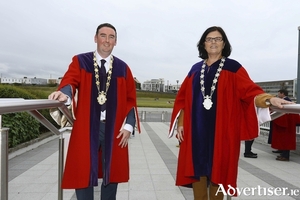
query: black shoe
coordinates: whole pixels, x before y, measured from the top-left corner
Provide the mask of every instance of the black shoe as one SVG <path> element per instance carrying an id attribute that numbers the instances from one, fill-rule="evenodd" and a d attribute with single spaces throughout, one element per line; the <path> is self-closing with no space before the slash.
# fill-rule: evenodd
<path id="1" fill-rule="evenodd" d="M 254 153 L 251 151 L 247 153 L 243 153 L 245 154 L 256 155 L 257 156 L 259 154 L 255 153 Z"/>
<path id="2" fill-rule="evenodd" d="M 244 157 L 247 158 L 257 158 L 257 154 L 255 154 L 251 152 L 249 153 L 244 153 Z"/>
<path id="3" fill-rule="evenodd" d="M 282 151 L 278 150 L 274 151 L 271 152 L 275 153 L 282 153 Z"/>

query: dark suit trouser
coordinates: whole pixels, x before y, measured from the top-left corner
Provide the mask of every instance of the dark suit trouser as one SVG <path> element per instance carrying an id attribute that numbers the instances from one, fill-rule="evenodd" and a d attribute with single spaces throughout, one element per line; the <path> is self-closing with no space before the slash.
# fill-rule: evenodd
<path id="1" fill-rule="evenodd" d="M 254 140 L 247 140 L 249 141 L 245 141 L 245 151 L 246 155 L 247 153 L 251 153 L 252 147 L 252 143 L 253 145 Z"/>
<path id="2" fill-rule="evenodd" d="M 286 158 L 289 159 L 290 155 L 290 150 L 282 150 L 281 156 Z"/>
<path id="3" fill-rule="evenodd" d="M 104 186 L 102 182 L 101 189 L 101 200 L 116 200 L 117 186 L 119 185 L 116 183 L 111 183 L 105 186 Z M 87 187 L 89 188 L 76 189 L 76 195 L 78 200 L 94 200 L 94 188 L 92 187 Z M 103 163 L 104 163 L 104 159 L 105 152 L 104 151 L 105 143 L 104 139 L 105 133 L 105 123 L 102 123 L 101 121 L 100 126 L 99 144 L 99 148 L 102 147 L 102 163 Z M 103 167 L 102 171 L 104 172 L 104 164 L 102 165 Z"/>

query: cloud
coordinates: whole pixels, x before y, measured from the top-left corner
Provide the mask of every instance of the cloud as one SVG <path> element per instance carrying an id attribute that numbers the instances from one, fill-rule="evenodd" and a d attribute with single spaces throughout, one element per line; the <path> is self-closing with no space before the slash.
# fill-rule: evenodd
<path id="1" fill-rule="evenodd" d="M 219 0 L 215 1 L 201 0 L 168 0 L 164 1 L 152 0 L 139 1 L 129 0 L 125 3 L 120 0 L 112 0 L 107 2 L 92 0 L 88 1 L 80 0 L 67 1 L 51 0 L 41 1 L 37 0 L 25 1 L 10 0 L 0 2 L 0 23 L 1 27 L 0 38 L 0 72 L 2 76 L 23 77 L 57 78 L 63 76 L 73 56 L 83 52 L 94 51 L 96 46 L 93 40 L 96 28 L 100 23 L 107 22 L 114 24 L 118 32 L 118 40 L 113 54 L 125 61 L 131 68 L 134 76 L 142 82 L 149 79 L 163 78 L 173 84 L 179 79 L 181 83 L 192 65 L 199 61 L 196 45 L 200 37 L 206 28 L 215 25 L 222 26 L 226 32 L 233 48 L 231 58 L 236 59 L 247 69 L 251 78 L 256 81 L 288 79 L 296 78 L 298 49 L 298 30 L 300 15 L 300 5 L 297 0 L 284 1 L 278 0 L 227 1 Z"/>

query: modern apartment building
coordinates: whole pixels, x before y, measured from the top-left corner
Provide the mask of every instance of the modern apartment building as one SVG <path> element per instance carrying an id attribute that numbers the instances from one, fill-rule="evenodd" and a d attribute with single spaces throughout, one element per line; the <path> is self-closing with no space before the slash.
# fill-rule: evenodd
<path id="1" fill-rule="evenodd" d="M 297 93 L 297 79 L 292 79 L 290 80 L 283 80 L 273 81 L 259 82 L 255 82 L 267 93 L 269 93 L 273 95 L 277 95 L 279 89 L 287 89 L 289 94 L 287 95 L 294 101 L 295 101 L 297 96 L 296 91 Z"/>

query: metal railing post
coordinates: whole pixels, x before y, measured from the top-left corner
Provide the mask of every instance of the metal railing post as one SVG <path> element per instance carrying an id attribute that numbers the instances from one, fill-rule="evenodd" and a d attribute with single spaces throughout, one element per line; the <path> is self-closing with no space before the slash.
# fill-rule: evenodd
<path id="1" fill-rule="evenodd" d="M 2 200 L 8 200 L 8 132 L 9 128 L 1 128 L 0 126 L 0 153 L 1 159 L 0 157 L 1 162 L 0 169 L 1 169 L 0 176 L 1 183 L 0 198 Z"/>
<path id="2" fill-rule="evenodd" d="M 64 142 L 63 133 L 61 133 L 59 140 L 59 149 L 58 172 L 58 200 L 63 200 L 63 191 L 61 186 L 62 182 L 62 178 L 64 166 Z"/>
<path id="3" fill-rule="evenodd" d="M 166 112 L 162 111 L 161 120 L 163 122 L 165 122 L 165 113 Z"/>
<path id="4" fill-rule="evenodd" d="M 61 132 L 50 122 L 39 112 L 37 110 L 41 109 L 54 108 L 58 108 L 67 118 L 71 125 L 73 125 L 73 119 L 71 114 L 70 114 L 68 109 L 63 103 L 56 100 L 33 100 L 15 99 L 17 100 L 11 99 L 6 99 L 0 98 L 1 103 L 0 106 L 0 120 L 1 142 L 0 140 L 1 154 L 1 187 L 0 200 L 8 200 L 8 139 L 8 129 L 1 129 L 1 114 L 12 113 L 26 111 L 30 114 L 37 120 L 46 127 L 53 133 L 61 136 L 59 143 L 59 151 L 58 174 L 58 200 L 63 200 L 63 191 L 61 186 L 62 180 L 62 176 L 64 168 L 64 139 Z"/>
<path id="5" fill-rule="evenodd" d="M 142 119 L 141 117 L 142 120 L 140 121 L 145 122 L 146 118 L 146 111 L 142 111 Z"/>

